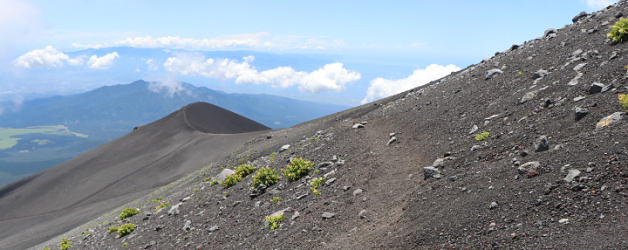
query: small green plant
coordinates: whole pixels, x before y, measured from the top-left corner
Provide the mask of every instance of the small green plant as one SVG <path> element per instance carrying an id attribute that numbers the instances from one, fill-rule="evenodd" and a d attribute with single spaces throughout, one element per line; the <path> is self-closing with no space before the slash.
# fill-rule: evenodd
<path id="1" fill-rule="evenodd" d="M 199 188 L 195 188 L 194 187 L 193 192 L 195 192 L 195 193 L 199 191 Z"/>
<path id="2" fill-rule="evenodd" d="M 234 173 L 234 174 L 229 175 L 220 183 L 224 188 L 228 188 L 236 184 L 240 181 L 242 180 L 242 176 Z"/>
<path id="3" fill-rule="evenodd" d="M 203 182 L 210 182 L 212 179 L 209 177 L 205 177 L 204 179 L 203 177 Z"/>
<path id="4" fill-rule="evenodd" d="M 44 247 L 43 250 L 52 250 L 48 247 Z"/>
<path id="5" fill-rule="evenodd" d="M 123 210 L 119 216 L 119 219 L 122 220 L 135 215 L 139 213 L 139 210 L 135 208 L 127 208 Z"/>
<path id="6" fill-rule="evenodd" d="M 213 186 L 218 184 L 218 181 L 215 179 L 214 179 L 210 182 L 210 186 Z"/>
<path id="7" fill-rule="evenodd" d="M 170 206 L 170 202 L 168 201 L 169 202 L 165 202 L 161 201 L 155 208 L 156 211 L 158 211 L 164 208 L 166 208 Z"/>
<path id="8" fill-rule="evenodd" d="M 278 153 L 279 152 L 272 152 L 270 155 L 270 161 L 273 162 L 274 162 L 275 158 Z"/>
<path id="9" fill-rule="evenodd" d="M 164 199 L 160 197 L 159 197 L 157 198 L 156 198 L 152 200 L 152 204 L 154 204 L 158 203 L 162 200 Z"/>
<path id="10" fill-rule="evenodd" d="M 483 132 L 475 136 L 475 138 L 477 141 L 481 141 L 489 137 L 490 135 L 490 133 L 486 131 Z"/>
<path id="11" fill-rule="evenodd" d="M 316 175 L 320 173 L 320 170 L 319 169 L 315 169 L 313 172 L 314 175 Z"/>
<path id="12" fill-rule="evenodd" d="M 135 224 L 130 223 L 120 226 L 117 230 L 117 232 L 119 237 L 123 237 L 129 234 L 135 230 Z"/>
<path id="13" fill-rule="evenodd" d="M 280 201 L 280 197 L 275 197 L 269 201 L 272 203 L 276 203 Z"/>
<path id="14" fill-rule="evenodd" d="M 624 42 L 628 40 L 628 18 L 623 17 L 614 24 L 610 26 L 610 30 L 606 37 L 610 38 L 613 42 L 617 42 L 621 43 Z"/>
<path id="15" fill-rule="evenodd" d="M 297 180 L 306 175 L 307 175 L 310 170 L 314 167 L 314 163 L 313 163 L 308 160 L 301 158 L 296 158 L 291 161 L 289 165 L 286 166 L 286 168 L 282 169 L 282 174 L 292 181 Z"/>
<path id="16" fill-rule="evenodd" d="M 279 224 L 284 218 L 285 217 L 283 213 L 281 213 L 281 214 L 273 216 L 266 216 L 265 220 L 269 223 L 271 231 L 277 229 L 279 226 Z"/>
<path id="17" fill-rule="evenodd" d="M 59 244 L 58 242 L 58 246 L 59 246 L 61 250 L 66 250 L 70 248 L 72 248 L 71 242 L 70 239 L 64 238 L 63 238 Z"/>
<path id="18" fill-rule="evenodd" d="M 622 106 L 623 109 L 627 112 L 628 112 L 628 94 L 622 94 L 618 95 L 619 102 Z"/>
<path id="19" fill-rule="evenodd" d="M 253 188 L 257 188 L 259 185 L 263 184 L 268 187 L 269 187 L 277 183 L 279 179 L 279 175 L 277 175 L 275 170 L 265 167 L 260 169 L 259 169 L 255 175 L 253 177 Z"/>
<path id="20" fill-rule="evenodd" d="M 523 74 L 522 70 L 521 72 L 520 70 L 517 74 L 518 76 L 522 76 Z"/>
<path id="21" fill-rule="evenodd" d="M 243 177 L 244 177 L 256 171 L 258 169 L 255 167 L 247 164 L 243 164 L 235 168 L 235 173 Z"/>
<path id="22" fill-rule="evenodd" d="M 105 226 L 109 225 L 109 221 L 103 221 L 102 225 Z"/>
<path id="23" fill-rule="evenodd" d="M 128 246 L 128 242 L 125 242 L 121 245 L 125 246 Z"/>
<path id="24" fill-rule="evenodd" d="M 321 178 L 314 178 L 310 183 L 310 190 L 316 195 L 320 195 L 321 193 L 318 189 L 321 184 L 325 181 L 325 178 L 323 177 L 319 177 Z"/>
<path id="25" fill-rule="evenodd" d="M 113 227 L 109 227 L 108 232 L 108 233 L 117 232 L 119 228 L 120 227 L 111 226 Z"/>

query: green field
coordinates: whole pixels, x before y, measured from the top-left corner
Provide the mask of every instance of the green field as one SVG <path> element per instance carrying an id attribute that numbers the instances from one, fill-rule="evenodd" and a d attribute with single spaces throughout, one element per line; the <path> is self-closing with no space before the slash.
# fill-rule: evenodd
<path id="1" fill-rule="evenodd" d="M 75 136 L 83 138 L 87 138 L 87 135 L 74 132 L 70 131 L 68 127 L 61 125 L 54 125 L 50 126 L 36 126 L 24 128 L 0 128 L 0 150 L 10 149 L 11 148 L 18 144 L 21 139 L 19 136 L 30 134 L 45 134 L 54 135 L 71 136 Z"/>

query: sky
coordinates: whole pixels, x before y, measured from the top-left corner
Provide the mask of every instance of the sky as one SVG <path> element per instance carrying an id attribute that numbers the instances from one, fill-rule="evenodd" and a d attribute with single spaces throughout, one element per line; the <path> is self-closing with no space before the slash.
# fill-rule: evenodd
<path id="1" fill-rule="evenodd" d="M 275 94 L 302 99 L 349 105 L 359 105 L 421 85 L 478 62 L 510 47 L 541 36 L 546 28 L 560 28 L 571 23 L 571 18 L 581 11 L 593 12 L 617 1 L 609 0 L 522 0 L 514 1 L 492 0 L 466 1 L 462 0 L 440 1 L 283 1 L 163 1 L 121 0 L 99 1 L 64 0 L 52 1 L 30 0 L 0 0 L 0 101 L 17 103 L 25 97 L 75 93 L 105 85 L 127 83 L 142 78 L 160 81 L 189 81 L 193 84 L 231 92 Z M 268 62 L 263 56 L 213 57 L 202 52 L 240 50 L 278 55 L 289 55 L 291 59 Z M 117 47 L 158 48 L 169 53 L 159 58 L 144 54 L 141 60 L 130 60 L 124 52 L 108 49 Z M 122 63 L 135 69 L 135 74 L 120 73 L 123 69 L 115 66 Z M 41 80 L 42 71 L 46 76 L 61 75 Z"/>

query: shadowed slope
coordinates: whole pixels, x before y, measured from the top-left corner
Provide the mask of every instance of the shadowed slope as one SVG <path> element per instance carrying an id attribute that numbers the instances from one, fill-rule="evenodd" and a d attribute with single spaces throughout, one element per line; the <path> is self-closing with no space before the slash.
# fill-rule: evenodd
<path id="1" fill-rule="evenodd" d="M 64 231 L 110 209 L 132 200 L 158 187 L 173 181 L 201 167 L 221 159 L 238 148 L 256 133 L 245 133 L 266 130 L 265 126 L 231 112 L 207 103 L 194 103 L 183 108 L 156 122 L 137 128 L 133 132 L 57 166 L 21 181 L 0 189 L 0 247 L 14 249 L 32 245 Z"/>

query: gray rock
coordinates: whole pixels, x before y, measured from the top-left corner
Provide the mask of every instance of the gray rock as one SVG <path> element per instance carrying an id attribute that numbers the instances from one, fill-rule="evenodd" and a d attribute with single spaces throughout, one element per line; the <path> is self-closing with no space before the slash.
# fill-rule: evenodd
<path id="1" fill-rule="evenodd" d="M 336 214 L 334 213 L 329 212 L 325 212 L 322 214 L 322 218 L 325 219 L 331 219 L 331 218 L 335 217 Z"/>
<path id="2" fill-rule="evenodd" d="M 548 37 L 548 35 L 553 34 L 557 33 L 556 32 L 556 29 L 550 28 L 544 31 L 544 37 Z"/>
<path id="3" fill-rule="evenodd" d="M 580 12 L 579 14 L 572 18 L 572 22 L 575 23 L 584 18 L 587 17 L 588 14 L 587 13 L 583 11 L 584 12 Z"/>
<path id="4" fill-rule="evenodd" d="M 575 121 L 578 121 L 584 117 L 588 114 L 588 110 L 584 108 L 578 107 L 576 107 L 575 110 Z"/>
<path id="5" fill-rule="evenodd" d="M 220 228 L 220 227 L 216 225 L 211 227 L 208 229 L 209 232 L 213 232 L 219 230 Z"/>
<path id="6" fill-rule="evenodd" d="M 563 180 L 567 182 L 569 182 L 573 181 L 573 179 L 580 175 L 581 171 L 580 171 L 577 169 L 569 169 L 567 174 L 565 178 Z"/>
<path id="7" fill-rule="evenodd" d="M 547 137 L 544 135 L 540 136 L 539 136 L 533 145 L 535 149 L 535 152 L 540 152 L 545 151 L 549 149 L 549 145 Z"/>
<path id="8" fill-rule="evenodd" d="M 293 221 L 298 218 L 300 217 L 300 213 L 297 211 L 295 211 L 295 212 L 291 218 L 291 221 Z"/>
<path id="9" fill-rule="evenodd" d="M 585 96 L 579 96 L 577 97 L 576 97 L 572 100 L 575 102 L 577 102 L 586 98 Z"/>
<path id="10" fill-rule="evenodd" d="M 538 91 L 534 90 L 536 91 L 531 91 L 527 93 L 521 98 L 520 103 L 521 104 L 522 104 L 535 98 L 538 92 Z"/>
<path id="11" fill-rule="evenodd" d="M 469 132 L 469 134 L 473 134 L 474 133 L 479 129 L 477 125 L 474 124 Z"/>
<path id="12" fill-rule="evenodd" d="M 569 223 L 569 219 L 565 218 L 563 218 L 558 221 L 560 224 L 568 224 Z"/>
<path id="13" fill-rule="evenodd" d="M 225 168 L 219 174 L 214 177 L 214 180 L 218 181 L 219 183 L 223 181 L 227 178 L 227 176 L 231 175 L 235 173 L 233 170 Z"/>
<path id="14" fill-rule="evenodd" d="M 579 63 L 581 64 L 576 64 L 578 65 L 574 66 L 573 70 L 577 72 L 578 72 L 588 64 L 586 63 Z"/>
<path id="15" fill-rule="evenodd" d="M 485 76 L 485 80 L 488 80 L 492 78 L 496 75 L 504 74 L 503 73 L 503 71 L 499 69 L 495 68 L 487 71 Z"/>
<path id="16" fill-rule="evenodd" d="M 607 91 L 615 87 L 614 86 L 611 82 L 611 84 L 609 84 L 603 87 L 601 91 L 602 93 Z"/>
<path id="17" fill-rule="evenodd" d="M 576 50 L 571 53 L 571 57 L 575 57 L 574 58 L 578 56 L 583 53 L 583 50 L 582 49 L 578 49 Z"/>
<path id="18" fill-rule="evenodd" d="M 282 152 L 288 150 L 290 147 L 290 145 L 288 144 L 284 145 L 279 149 L 279 152 Z"/>
<path id="19" fill-rule="evenodd" d="M 623 13 L 621 11 L 617 12 L 614 16 L 616 18 L 618 18 L 623 17 Z"/>
<path id="20" fill-rule="evenodd" d="M 175 205 L 171 206 L 169 210 L 168 211 L 168 215 L 178 215 L 180 213 L 179 208 L 179 207 L 184 203 L 180 202 Z"/>
<path id="21" fill-rule="evenodd" d="M 324 183 L 327 185 L 329 185 L 336 181 L 336 178 L 332 178 L 328 180 Z"/>
<path id="22" fill-rule="evenodd" d="M 359 212 L 358 216 L 362 219 L 365 219 L 367 214 L 367 210 L 363 209 Z"/>
<path id="23" fill-rule="evenodd" d="M 397 138 L 393 136 L 392 139 L 391 137 L 387 143 L 387 145 L 389 145 L 393 143 L 397 142 Z"/>
<path id="24" fill-rule="evenodd" d="M 431 167 L 424 167 L 423 169 L 424 175 L 424 179 L 433 178 L 438 179 L 442 177 L 439 170 L 437 168 Z"/>
<path id="25" fill-rule="evenodd" d="M 334 165 L 334 163 L 332 162 L 327 161 L 325 162 L 321 162 L 316 165 L 316 168 L 322 168 Z"/>
<path id="26" fill-rule="evenodd" d="M 490 209 L 492 210 L 498 208 L 499 206 L 497 202 L 494 201 L 490 203 L 489 208 Z"/>
<path id="27" fill-rule="evenodd" d="M 518 170 L 519 174 L 535 175 L 535 173 L 538 174 L 538 169 L 540 166 L 540 162 L 536 161 L 531 161 L 533 162 L 529 162 L 525 163 L 518 167 Z"/>
<path id="28" fill-rule="evenodd" d="M 568 82 L 568 86 L 574 86 L 578 84 L 580 79 L 583 75 L 583 73 L 579 72 L 577 72 L 576 76 L 573 78 Z"/>
<path id="29" fill-rule="evenodd" d="M 191 222 L 190 220 L 186 220 L 184 224 L 183 229 L 185 231 L 190 231 L 191 227 Z"/>
<path id="30" fill-rule="evenodd" d="M 609 59 L 610 60 L 612 60 L 618 57 L 619 57 L 619 51 L 613 51 L 610 56 Z"/>
<path id="31" fill-rule="evenodd" d="M 355 129 L 364 128 L 364 125 L 360 123 L 357 123 L 353 125 L 352 128 Z"/>
<path id="32" fill-rule="evenodd" d="M 473 152 L 474 151 L 481 149 L 481 146 L 479 145 L 473 145 L 470 150 L 471 151 Z"/>
<path id="33" fill-rule="evenodd" d="M 544 77 L 550 73 L 548 71 L 543 69 L 540 69 L 536 71 L 533 75 L 533 79 L 543 78 Z"/>
<path id="34" fill-rule="evenodd" d="M 602 88 L 603 90 L 606 86 L 604 84 L 597 82 L 595 82 L 589 87 L 588 92 L 589 94 L 593 94 L 602 92 Z"/>
<path id="35" fill-rule="evenodd" d="M 614 124 L 622 120 L 625 113 L 626 112 L 616 112 L 612 114 L 601 119 L 596 125 L 596 129 L 600 129 L 607 126 Z"/>
<path id="36" fill-rule="evenodd" d="M 355 191 L 354 189 L 353 196 L 357 196 L 363 193 L 363 190 L 361 189 L 356 189 Z"/>
<path id="37" fill-rule="evenodd" d="M 307 195 L 308 197 L 308 193 L 305 193 L 296 197 L 297 200 L 300 200 L 306 197 Z"/>
<path id="38" fill-rule="evenodd" d="M 432 167 L 439 168 L 445 167 L 444 166 L 444 159 L 442 158 L 438 158 L 433 162 Z"/>

